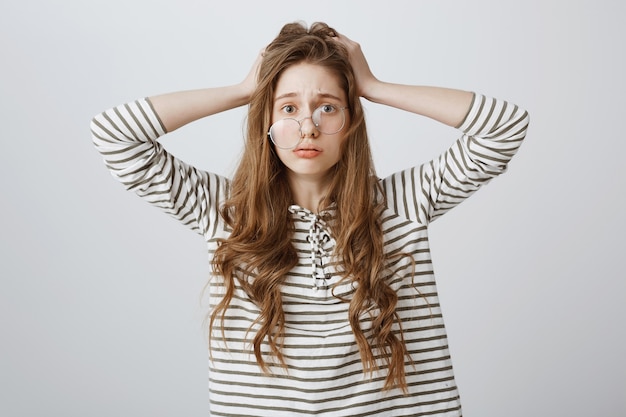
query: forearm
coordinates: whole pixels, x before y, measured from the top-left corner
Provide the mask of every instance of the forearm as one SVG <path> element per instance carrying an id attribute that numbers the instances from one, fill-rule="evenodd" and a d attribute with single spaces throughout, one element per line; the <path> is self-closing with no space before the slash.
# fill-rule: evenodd
<path id="1" fill-rule="evenodd" d="M 238 84 L 230 86 L 183 91 L 171 93 L 150 97 L 149 99 L 155 111 L 158 115 L 167 131 L 171 132 L 189 123 L 202 118 L 247 104 L 250 98 L 249 89 L 245 88 L 242 84 Z"/>
<path id="2" fill-rule="evenodd" d="M 337 39 L 348 51 L 350 59 L 355 75 L 358 90 L 360 95 L 370 101 L 404 110 L 433 119 L 450 126 L 457 127 L 462 123 L 469 110 L 473 97 L 473 93 L 459 90 L 434 87 L 401 85 L 380 81 L 374 76 L 358 43 L 351 40 L 344 35 L 339 34 Z"/>
<path id="3" fill-rule="evenodd" d="M 423 86 L 413 86 L 388 83 L 376 80 L 370 84 L 363 94 L 365 98 L 373 102 L 386 105 L 427 117 L 453 127 L 458 127 L 467 114 L 473 99 L 473 92 L 446 88 Z"/>

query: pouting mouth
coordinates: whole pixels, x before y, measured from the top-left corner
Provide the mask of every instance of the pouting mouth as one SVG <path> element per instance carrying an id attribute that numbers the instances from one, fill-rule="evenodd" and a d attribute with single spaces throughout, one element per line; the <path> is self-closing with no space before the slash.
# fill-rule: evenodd
<path id="1" fill-rule="evenodd" d="M 300 150 L 309 151 L 316 151 L 321 152 L 322 150 L 318 147 L 312 144 L 300 144 L 293 150 L 296 151 L 302 151 Z"/>

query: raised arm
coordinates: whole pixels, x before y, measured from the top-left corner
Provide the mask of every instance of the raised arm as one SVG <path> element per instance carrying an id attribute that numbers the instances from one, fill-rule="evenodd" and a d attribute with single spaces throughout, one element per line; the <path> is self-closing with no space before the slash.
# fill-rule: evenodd
<path id="1" fill-rule="evenodd" d="M 473 92 L 437 87 L 395 84 L 381 81 L 376 78 L 371 71 L 359 44 L 343 35 L 339 34 L 336 40 L 343 44 L 348 50 L 355 74 L 360 95 L 370 101 L 404 110 L 433 119 L 453 127 L 459 127 L 467 114 L 472 102 Z"/>
<path id="2" fill-rule="evenodd" d="M 256 70 L 261 59 L 257 58 L 253 68 L 243 82 L 232 86 L 179 92 L 139 99 L 107 110 L 95 116 L 91 122 L 92 139 L 110 171 L 128 190 L 132 190 L 143 199 L 174 217 L 189 228 L 209 237 L 213 236 L 217 229 L 219 203 L 227 194 L 228 180 L 218 175 L 201 170 L 187 164 L 167 152 L 159 141 L 159 137 L 197 119 L 246 104 L 256 84 Z"/>
<path id="3" fill-rule="evenodd" d="M 372 73 L 359 44 L 342 35 L 335 38 L 347 48 L 355 75 L 359 94 L 370 101 L 390 106 L 430 118 L 460 130 L 463 135 L 440 156 L 418 166 L 394 173 L 382 181 L 389 205 L 396 213 L 426 225 L 463 201 L 493 178 L 505 171 L 510 160 L 518 150 L 526 134 L 529 121 L 528 113 L 517 105 L 471 92 L 445 88 L 394 84 L 380 81 Z"/>
<path id="4" fill-rule="evenodd" d="M 161 120 L 167 132 L 171 132 L 189 123 L 202 118 L 247 104 L 255 87 L 258 68 L 262 59 L 262 53 L 260 53 L 248 75 L 241 83 L 225 87 L 209 88 L 176 92 L 150 97 L 149 99 L 155 111 Z"/>

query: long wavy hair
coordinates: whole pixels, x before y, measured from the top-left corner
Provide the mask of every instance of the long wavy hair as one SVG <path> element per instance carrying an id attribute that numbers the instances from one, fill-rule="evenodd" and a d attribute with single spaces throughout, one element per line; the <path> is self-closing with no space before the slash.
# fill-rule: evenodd
<path id="1" fill-rule="evenodd" d="M 292 65 L 304 62 L 328 68 L 338 75 L 348 99 L 350 122 L 326 197 L 320 203 L 320 210 L 335 204 L 336 212 L 330 227 L 336 242 L 335 255 L 341 264 L 342 281 L 351 280 L 355 289 L 349 300 L 349 319 L 359 350 L 365 373 L 371 373 L 384 367 L 388 370 L 384 388 L 406 388 L 404 365 L 408 355 L 402 335 L 400 319 L 396 311 L 397 295 L 386 282 L 386 265 L 388 261 L 383 249 L 383 234 L 380 216 L 385 204 L 373 166 L 363 110 L 358 93 L 354 74 L 345 48 L 333 38 L 337 33 L 324 23 L 315 23 L 308 29 L 299 22 L 284 25 L 277 37 L 266 47 L 259 71 L 257 88 L 249 103 L 245 149 L 231 184 L 229 197 L 221 209 L 221 214 L 232 231 L 228 238 L 221 241 L 212 261 L 213 271 L 224 279 L 225 294 L 210 314 L 209 334 L 213 335 L 215 323 L 221 320 L 224 335 L 223 320 L 238 283 L 257 305 L 260 313 L 256 321 L 258 328 L 251 343 L 257 362 L 265 373 L 270 371 L 260 347 L 266 341 L 271 353 L 282 366 L 287 366 L 282 351 L 285 332 L 284 312 L 281 301 L 281 286 L 285 277 L 298 262 L 296 250 L 292 245 L 293 223 L 288 208 L 293 201 L 284 166 L 267 138 L 271 117 L 275 88 L 280 75 Z M 364 315 L 372 319 L 371 329 L 366 332 L 360 326 Z"/>

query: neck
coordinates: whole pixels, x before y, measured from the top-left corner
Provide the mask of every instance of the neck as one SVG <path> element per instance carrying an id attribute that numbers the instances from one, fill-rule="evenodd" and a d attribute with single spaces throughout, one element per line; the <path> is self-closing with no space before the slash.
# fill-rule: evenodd
<path id="1" fill-rule="evenodd" d="M 290 176 L 288 179 L 294 203 L 315 213 L 317 213 L 319 208 L 319 204 L 326 195 L 329 184 L 329 179 L 324 180 L 302 177 L 295 178 Z"/>

